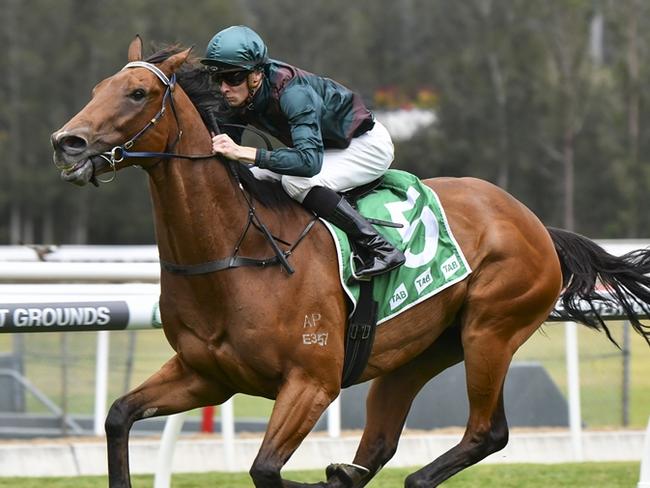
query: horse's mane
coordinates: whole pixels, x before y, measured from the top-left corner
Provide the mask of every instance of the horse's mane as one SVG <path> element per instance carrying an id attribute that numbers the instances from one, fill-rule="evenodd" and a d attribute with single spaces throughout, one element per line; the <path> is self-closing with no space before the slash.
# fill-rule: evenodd
<path id="1" fill-rule="evenodd" d="M 218 87 L 212 80 L 207 71 L 195 56 L 190 56 L 176 73 L 177 82 L 188 96 L 198 111 L 204 123 L 209 130 L 215 131 L 212 120 L 216 120 L 218 124 L 229 118 L 232 112 L 222 98 Z M 247 191 L 263 205 L 272 208 L 279 208 L 290 205 L 293 201 L 284 190 L 279 182 L 268 180 L 257 180 L 246 165 L 239 163 L 232 166 L 236 171 L 240 180 Z M 148 62 L 154 64 L 161 63 L 172 55 L 186 49 L 179 45 L 169 45 L 161 48 L 145 59 Z"/>

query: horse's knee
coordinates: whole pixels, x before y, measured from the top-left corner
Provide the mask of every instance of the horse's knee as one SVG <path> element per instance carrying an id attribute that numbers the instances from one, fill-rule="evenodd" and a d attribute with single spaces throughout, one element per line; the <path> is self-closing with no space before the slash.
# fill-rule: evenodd
<path id="1" fill-rule="evenodd" d="M 129 409 L 126 400 L 125 402 L 123 397 L 116 400 L 110 407 L 105 423 L 105 431 L 108 437 L 113 437 L 118 436 L 129 430 L 133 422 L 132 417 L 132 413 Z"/>

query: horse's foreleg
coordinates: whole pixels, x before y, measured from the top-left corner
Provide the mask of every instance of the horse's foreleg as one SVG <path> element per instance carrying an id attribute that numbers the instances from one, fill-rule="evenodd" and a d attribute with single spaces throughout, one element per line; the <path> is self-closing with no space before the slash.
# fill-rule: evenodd
<path id="1" fill-rule="evenodd" d="M 408 413 L 414 398 L 427 381 L 442 371 L 462 360 L 462 351 L 458 326 L 446 330 L 436 342 L 415 359 L 394 371 L 375 380 L 370 389 L 366 403 L 367 407 L 367 415 L 366 424 L 361 441 L 353 462 L 368 469 L 368 474 L 355 482 L 333 486 L 348 486 L 356 488 L 365 486 L 372 478 L 394 455 Z M 334 481 L 330 476 L 330 484 Z"/>
<path id="2" fill-rule="evenodd" d="M 188 368 L 175 356 L 140 386 L 115 401 L 109 411 L 105 424 L 107 443 L 109 488 L 127 488 L 131 486 L 129 469 L 128 448 L 128 440 L 130 428 L 135 421 L 153 416 L 168 415 L 207 405 L 221 404 L 233 394 L 214 381 L 207 381 Z"/>
<path id="3" fill-rule="evenodd" d="M 306 485 L 282 480 L 280 470 L 310 431 L 325 410 L 338 393 L 338 385 L 328 389 L 324 385 L 303 372 L 292 374 L 277 396 L 262 445 L 250 470 L 250 474 L 256 487 L 271 488 L 307 486 L 324 486 L 322 485 Z"/>

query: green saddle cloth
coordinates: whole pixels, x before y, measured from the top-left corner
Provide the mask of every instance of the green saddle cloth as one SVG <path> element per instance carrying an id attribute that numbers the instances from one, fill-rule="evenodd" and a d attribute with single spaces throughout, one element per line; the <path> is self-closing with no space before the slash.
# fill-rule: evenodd
<path id="1" fill-rule="evenodd" d="M 378 324 L 395 316 L 465 278 L 471 273 L 470 267 L 452 233 L 437 195 L 412 174 L 397 170 L 389 170 L 384 176 L 382 183 L 376 190 L 356 202 L 359 211 L 363 216 L 404 224 L 401 228 L 375 226 L 387 240 L 404 252 L 406 259 L 405 264 L 393 271 L 374 278 L 373 296 L 378 303 Z M 341 283 L 355 308 L 359 295 L 359 284 L 352 279 L 352 251 L 347 237 L 344 232 L 327 222 L 323 221 L 332 234 L 337 250 Z"/>

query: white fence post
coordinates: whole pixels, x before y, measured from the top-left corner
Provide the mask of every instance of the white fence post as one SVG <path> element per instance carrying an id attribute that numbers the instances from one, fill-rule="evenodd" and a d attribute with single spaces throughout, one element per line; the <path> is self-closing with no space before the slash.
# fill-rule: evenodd
<path id="1" fill-rule="evenodd" d="M 109 341 L 110 341 L 109 331 L 103 330 L 97 333 L 96 370 L 95 395 L 94 416 L 93 431 L 96 436 L 100 436 L 104 435 L 104 423 L 106 415 L 107 390 L 108 384 Z"/>
<path id="2" fill-rule="evenodd" d="M 580 395 L 579 360 L 577 329 L 577 324 L 572 322 L 566 322 L 565 327 L 566 357 L 567 371 L 567 380 L 569 411 L 569 423 L 572 447 L 575 461 L 583 461 L 582 430 Z"/>
<path id="3" fill-rule="evenodd" d="M 156 471 L 154 477 L 154 488 L 169 488 L 171 483 L 171 479 L 173 459 L 173 455 L 177 440 L 179 436 L 183 426 L 187 412 L 184 412 L 172 415 L 167 418 L 161 439 L 160 449 L 158 453 Z"/>
<path id="4" fill-rule="evenodd" d="M 641 460 L 640 473 L 640 477 L 638 485 L 637 483 L 637 488 L 650 488 L 650 418 L 649 418 L 646 431 L 643 450 Z"/>
<path id="5" fill-rule="evenodd" d="M 235 471 L 235 431 L 234 408 L 234 402 L 232 397 L 220 406 L 221 418 L 221 427 L 224 445 L 226 464 L 227 471 Z"/>
<path id="6" fill-rule="evenodd" d="M 329 437 L 336 438 L 340 437 L 341 433 L 341 411 L 340 394 L 330 405 L 327 410 L 327 423 L 328 433 Z"/>

